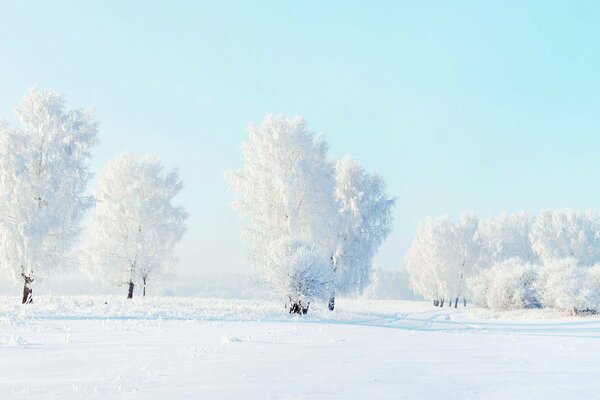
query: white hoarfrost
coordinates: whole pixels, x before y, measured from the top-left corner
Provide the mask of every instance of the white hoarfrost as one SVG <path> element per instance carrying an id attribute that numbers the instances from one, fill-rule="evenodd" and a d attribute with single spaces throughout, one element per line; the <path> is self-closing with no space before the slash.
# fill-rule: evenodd
<path id="1" fill-rule="evenodd" d="M 227 176 L 235 193 L 234 207 L 238 209 L 244 220 L 243 234 L 246 244 L 248 258 L 255 268 L 259 277 L 280 295 L 295 302 L 301 300 L 289 284 L 291 278 L 281 274 L 282 260 L 272 258 L 283 253 L 291 257 L 318 257 L 322 260 L 311 267 L 311 276 L 328 276 L 329 262 L 335 247 L 336 218 L 337 210 L 332 188 L 335 184 L 335 172 L 333 164 L 327 159 L 327 145 L 323 137 L 315 137 L 315 133 L 308 129 L 301 118 L 285 118 L 281 116 L 269 116 L 259 125 L 248 126 L 249 141 L 243 144 L 244 166 L 241 170 L 229 172 Z M 311 292 L 310 296 L 323 296 L 327 294 Z M 323 282 L 318 287 L 324 289 L 327 285 Z M 317 274 L 315 268 L 324 269 Z M 299 248 L 295 243 L 303 243 Z M 309 296 L 308 291 L 302 297 Z"/>
<path id="2" fill-rule="evenodd" d="M 514 258 L 518 259 L 525 263 L 535 263 L 537 259 L 530 240 L 530 233 L 532 228 L 533 220 L 526 212 L 522 212 L 514 214 L 503 213 L 496 217 L 494 216 L 480 220 L 477 232 L 482 244 L 482 249 L 478 265 L 481 268 L 488 268 L 495 264 Z"/>
<path id="3" fill-rule="evenodd" d="M 600 216 L 594 211 L 580 212 L 568 209 L 542 210 L 534 219 L 526 213 L 504 214 L 469 224 L 468 235 L 475 229 L 473 240 L 467 240 L 474 254 L 479 254 L 468 283 L 473 302 L 484 307 L 502 310 L 524 308 L 545 307 L 563 310 L 597 312 L 600 294 L 599 276 L 600 248 Z M 420 294 L 428 298 L 445 297 L 455 281 L 456 270 L 462 242 L 455 232 L 456 226 L 446 217 L 435 219 L 429 218 L 417 234 L 417 238 L 406 254 L 407 268 L 413 288 Z"/>
<path id="4" fill-rule="evenodd" d="M 109 163 L 100 178 L 97 188 L 94 193 L 97 203 L 92 215 L 86 242 L 86 257 L 85 266 L 91 275 L 100 277 L 112 283 L 122 285 L 143 285 L 145 295 L 145 288 L 148 281 L 170 272 L 175 262 L 174 247 L 181 239 L 185 231 L 184 223 L 187 216 L 182 207 L 173 205 L 173 200 L 183 186 L 176 170 L 165 172 L 158 156 L 147 156 L 139 158 L 129 154 L 123 154 Z"/>
<path id="5" fill-rule="evenodd" d="M 434 219 L 429 217 L 418 230 L 416 239 L 409 248 L 405 256 L 406 268 L 410 277 L 411 286 L 415 292 L 429 299 L 453 299 L 465 295 L 466 279 L 474 273 L 481 249 L 481 244 L 477 237 L 477 218 L 472 214 L 466 213 L 461 215 L 459 220 L 456 224 L 446 216 Z"/>
<path id="6" fill-rule="evenodd" d="M 244 161 L 243 169 L 226 173 L 235 194 L 234 207 L 241 213 L 244 222 L 243 231 L 248 257 L 258 273 L 259 278 L 278 294 L 295 302 L 323 296 L 332 296 L 336 290 L 343 292 L 361 292 L 367 284 L 375 252 L 391 230 L 391 208 L 394 202 L 385 195 L 385 185 L 380 177 L 368 174 L 355 162 L 348 157 L 338 163 L 336 168 L 327 157 L 328 148 L 324 139 L 308 129 L 301 118 L 287 118 L 280 116 L 268 116 L 261 124 L 249 126 L 249 141 L 242 146 Z"/>
<path id="7" fill-rule="evenodd" d="M 539 270 L 539 276 L 538 280 L 535 284 L 540 297 L 541 302 L 547 307 L 555 308 L 561 310 L 571 310 L 575 312 L 590 310 L 596 310 L 600 300 L 600 291 L 594 279 L 592 279 L 591 269 L 578 264 L 576 259 L 572 258 L 565 258 L 561 259 L 554 259 L 543 264 Z"/>
<path id="8" fill-rule="evenodd" d="M 81 230 L 81 222 L 85 213 L 92 205 L 92 198 L 85 193 L 92 175 L 89 171 L 90 150 L 97 142 L 97 126 L 91 109 L 65 110 L 65 97 L 53 92 L 43 92 L 33 89 L 25 97 L 15 112 L 21 125 L 13 128 L 4 122 L 0 123 L 0 269 L 14 279 L 25 279 L 26 292 L 35 277 L 64 269 L 72 265 L 72 247 Z"/>
<path id="9" fill-rule="evenodd" d="M 369 174 L 355 161 L 348 156 L 336 163 L 336 176 L 335 197 L 338 203 L 339 212 L 338 237 L 334 258 L 334 265 L 336 280 L 336 289 L 345 294 L 361 294 L 368 284 L 372 273 L 372 262 L 377 250 L 391 231 L 393 222 L 391 211 L 395 201 L 387 197 L 385 191 L 385 184 L 382 178 L 377 175 Z"/>
<path id="10" fill-rule="evenodd" d="M 579 212 L 568 209 L 558 209 L 556 210 L 544 210 L 539 213 L 532 227 L 531 236 L 531 241 L 536 252 L 544 262 L 569 257 L 575 258 L 580 265 L 591 265 L 600 262 L 600 217 L 596 211 Z"/>
<path id="11" fill-rule="evenodd" d="M 273 264 L 269 266 L 270 272 L 266 277 L 268 285 L 278 293 L 286 293 L 290 302 L 297 303 L 307 309 L 311 299 L 318 299 L 330 293 L 333 287 L 333 271 L 328 261 L 317 246 L 309 243 L 289 241 L 288 238 L 274 242 L 270 250 L 269 262 Z"/>
<path id="12" fill-rule="evenodd" d="M 511 258 L 488 269 L 484 269 L 478 274 L 468 280 L 472 301 L 477 305 L 487 308 L 499 310 L 514 310 L 526 308 L 535 308 L 540 306 L 536 291 L 533 287 L 537 277 L 537 266 L 523 263 L 519 258 Z"/>

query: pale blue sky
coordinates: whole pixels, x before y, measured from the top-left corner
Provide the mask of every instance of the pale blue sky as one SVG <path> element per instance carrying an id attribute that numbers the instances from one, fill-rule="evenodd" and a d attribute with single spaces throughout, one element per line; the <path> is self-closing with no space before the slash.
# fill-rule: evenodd
<path id="1" fill-rule="evenodd" d="M 327 135 L 333 158 L 349 153 L 370 170 L 380 172 L 388 183 L 389 193 L 397 197 L 395 232 L 383 247 L 375 262 L 388 268 L 401 265 L 404 250 L 414 234 L 417 224 L 429 215 L 449 214 L 456 217 L 461 210 L 473 210 L 482 216 L 501 212 L 557 207 L 600 208 L 600 5 L 596 2 L 493 2 L 403 2 L 297 1 L 181 2 L 1 1 L 0 6 L 0 115 L 6 117 L 31 85 L 63 91 L 71 106 L 93 105 L 97 109 L 102 143 L 95 153 L 95 170 L 123 150 L 159 153 L 167 166 L 179 166 L 186 186 L 180 198 L 190 214 L 188 233 L 179 250 L 182 275 L 245 271 L 237 217 L 230 208 L 231 198 L 222 171 L 241 166 L 240 142 L 245 140 L 247 122 L 261 120 L 268 112 L 304 116 L 311 128 Z"/>

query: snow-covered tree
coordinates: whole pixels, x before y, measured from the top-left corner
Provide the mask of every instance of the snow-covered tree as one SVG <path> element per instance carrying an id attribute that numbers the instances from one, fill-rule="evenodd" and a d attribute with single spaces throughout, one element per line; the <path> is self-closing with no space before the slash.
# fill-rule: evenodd
<path id="1" fill-rule="evenodd" d="M 124 154 L 109 162 L 99 180 L 98 186 L 94 193 L 97 203 L 90 221 L 86 243 L 87 268 L 90 273 L 117 285 L 128 285 L 128 299 L 133 296 L 134 285 L 142 284 L 144 296 L 148 280 L 170 272 L 175 263 L 174 248 L 184 235 L 186 214 L 182 207 L 173 205 L 173 200 L 182 188 L 182 183 L 176 170 L 165 172 L 158 156 L 147 156 L 139 158 L 129 154 Z"/>
<path id="2" fill-rule="evenodd" d="M 409 275 L 412 289 L 417 293 L 436 302 L 446 299 L 455 299 L 455 307 L 459 296 L 465 296 L 465 280 L 474 273 L 479 256 L 481 244 L 476 235 L 478 222 L 477 217 L 470 213 L 465 213 L 460 216 L 458 223 L 454 223 L 446 216 L 435 218 L 428 218 L 418 230 L 416 238 L 407 251 L 405 258 L 406 269 Z"/>
<path id="3" fill-rule="evenodd" d="M 459 264 L 460 254 L 472 254 L 462 270 L 471 270 L 464 276 L 469 276 L 468 285 L 473 301 L 480 306 L 497 309 L 531 308 L 541 306 L 577 312 L 584 310 L 596 311 L 600 302 L 600 216 L 594 211 L 581 212 L 557 209 L 541 211 L 535 220 L 523 212 L 516 214 L 503 214 L 476 222 L 472 217 L 454 226 L 447 218 L 429 219 L 419 231 L 416 239 L 406 255 L 406 264 L 414 290 L 427 297 L 433 298 L 446 297 L 457 289 L 450 284 L 456 272 L 453 267 Z M 475 235 L 470 239 L 474 226 L 477 226 Z M 477 254 L 477 262 L 472 262 Z"/>
<path id="4" fill-rule="evenodd" d="M 311 299 L 320 299 L 331 291 L 333 286 L 333 271 L 328 260 L 324 258 L 320 249 L 314 244 L 295 241 L 284 238 L 273 243 L 270 249 L 269 264 L 269 273 L 265 278 L 270 286 L 278 293 L 285 293 L 290 304 L 290 313 L 307 313 Z"/>
<path id="5" fill-rule="evenodd" d="M 41 92 L 33 88 L 15 111 L 21 126 L 13 128 L 6 123 L 0 123 L 0 268 L 16 281 L 20 278 L 24 281 L 23 302 L 31 302 L 33 276 L 43 276 L 66 268 L 72 264 L 72 247 L 81 230 L 80 224 L 85 212 L 93 203 L 92 198 L 85 194 L 88 183 L 92 176 L 89 170 L 90 149 L 97 143 L 97 126 L 91 109 L 65 110 L 65 97 L 54 92 Z"/>
<path id="6" fill-rule="evenodd" d="M 579 264 L 588 266 L 600 262 L 600 217 L 595 211 L 579 212 L 568 209 L 559 209 L 555 210 L 544 210 L 539 213 L 533 226 L 530 235 L 533 248 L 544 262 L 570 257 L 576 259 Z"/>
<path id="7" fill-rule="evenodd" d="M 336 164 L 336 176 L 335 197 L 339 207 L 338 239 L 333 259 L 336 281 L 336 290 L 342 293 L 353 293 L 360 294 L 368 284 L 372 269 L 372 262 L 377 250 L 392 230 L 392 208 L 394 204 L 394 200 L 387 197 L 385 190 L 385 183 L 380 176 L 366 173 L 362 167 L 350 157 L 346 156 Z"/>
<path id="8" fill-rule="evenodd" d="M 468 280 L 468 284 L 474 304 L 487 308 L 498 310 L 513 310 L 527 308 L 535 308 L 540 306 L 534 286 L 537 276 L 537 271 L 539 267 L 526 263 L 519 257 L 514 257 L 494 265 L 490 268 L 481 270 L 478 274 Z"/>
<path id="9" fill-rule="evenodd" d="M 477 232 L 482 245 L 481 254 L 478 266 L 481 268 L 488 268 L 495 264 L 501 263 L 512 258 L 517 258 L 524 263 L 537 263 L 537 258 L 531 244 L 530 237 L 531 227 L 533 223 L 533 219 L 525 212 L 514 214 L 503 213 L 496 217 L 490 217 L 480 220 Z"/>
<path id="10" fill-rule="evenodd" d="M 318 293 L 313 292 L 300 295 L 282 282 L 289 282 L 289 277 L 283 277 L 276 266 L 281 264 L 281 260 L 274 263 L 272 259 L 274 243 L 303 243 L 288 250 L 303 257 L 318 257 L 323 260 L 312 267 L 310 276 L 328 276 L 328 270 L 315 273 L 314 268 L 332 269 L 330 260 L 335 250 L 337 211 L 333 190 L 335 183 L 335 168 L 327 158 L 327 144 L 322 137 L 315 138 L 315 133 L 308 129 L 301 118 L 287 118 L 280 116 L 269 116 L 259 125 L 249 125 L 249 141 L 242 146 L 244 161 L 243 169 L 226 174 L 235 193 L 234 207 L 238 209 L 244 221 L 243 236 L 245 240 L 248 259 L 255 268 L 259 278 L 280 295 L 291 299 L 292 303 L 307 301 Z M 328 286 L 324 283 L 314 286 L 323 289 Z"/>
<path id="11" fill-rule="evenodd" d="M 595 278 L 597 270 L 586 267 L 579 264 L 577 259 L 572 257 L 559 259 L 555 258 L 546 261 L 539 269 L 539 277 L 535 285 L 540 300 L 545 307 L 555 308 L 560 310 L 569 311 L 576 313 L 589 310 L 596 310 L 600 301 L 600 292 L 597 287 Z"/>

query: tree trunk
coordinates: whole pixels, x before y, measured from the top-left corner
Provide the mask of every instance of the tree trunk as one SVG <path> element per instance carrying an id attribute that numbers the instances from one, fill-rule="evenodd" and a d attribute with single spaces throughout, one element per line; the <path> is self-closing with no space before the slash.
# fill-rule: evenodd
<path id="1" fill-rule="evenodd" d="M 458 304 L 459 297 L 456 297 L 454 305 L 454 308 L 457 308 L 457 304 Z"/>
<path id="2" fill-rule="evenodd" d="M 444 299 L 441 299 L 440 303 L 440 307 L 443 308 L 444 304 Z"/>
<path id="3" fill-rule="evenodd" d="M 295 302 L 291 302 L 290 305 L 289 313 L 292 314 L 302 314 L 302 309 L 300 300 Z"/>
<path id="4" fill-rule="evenodd" d="M 130 280 L 128 290 L 128 294 L 127 298 L 130 299 L 134 298 L 133 297 L 134 287 L 135 286 L 133 282 L 133 281 Z"/>
<path id="5" fill-rule="evenodd" d="M 332 295 L 332 296 L 329 301 L 328 305 L 328 309 L 331 311 L 333 311 L 335 307 L 335 295 Z"/>
<path id="6" fill-rule="evenodd" d="M 303 315 L 307 314 L 310 304 L 310 302 L 306 303 L 308 304 L 303 304 L 301 300 L 295 302 L 291 301 L 290 302 L 289 314 L 296 314 Z"/>
<path id="7" fill-rule="evenodd" d="M 463 298 L 463 305 L 465 308 L 467 304 L 466 299 L 467 298 Z"/>
<path id="8" fill-rule="evenodd" d="M 24 286 L 23 293 L 22 304 L 25 304 L 32 303 L 32 284 L 33 280 L 31 276 L 29 275 L 25 275 L 23 272 L 22 276 L 24 277 Z"/>
<path id="9" fill-rule="evenodd" d="M 146 293 L 146 289 L 147 277 L 144 276 L 143 279 L 143 297 L 145 297 Z"/>
<path id="10" fill-rule="evenodd" d="M 436 307 L 440 306 L 439 305 L 439 300 L 435 299 L 433 301 L 433 305 Z"/>

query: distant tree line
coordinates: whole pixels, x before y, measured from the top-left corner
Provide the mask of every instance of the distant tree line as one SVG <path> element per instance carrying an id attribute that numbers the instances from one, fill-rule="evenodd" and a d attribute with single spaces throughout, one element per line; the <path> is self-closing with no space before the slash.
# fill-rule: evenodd
<path id="1" fill-rule="evenodd" d="M 472 213 L 462 214 L 457 222 L 451 221 L 448 217 L 428 218 L 418 230 L 416 238 L 405 255 L 405 262 L 413 290 L 421 295 L 434 301 L 436 305 L 456 305 L 469 297 L 475 303 L 483 307 L 502 310 L 547 307 L 578 313 L 583 312 L 596 312 L 600 306 L 600 215 L 594 211 L 580 212 L 568 209 L 542 210 L 535 218 L 525 213 L 505 214 L 480 220 Z"/>

